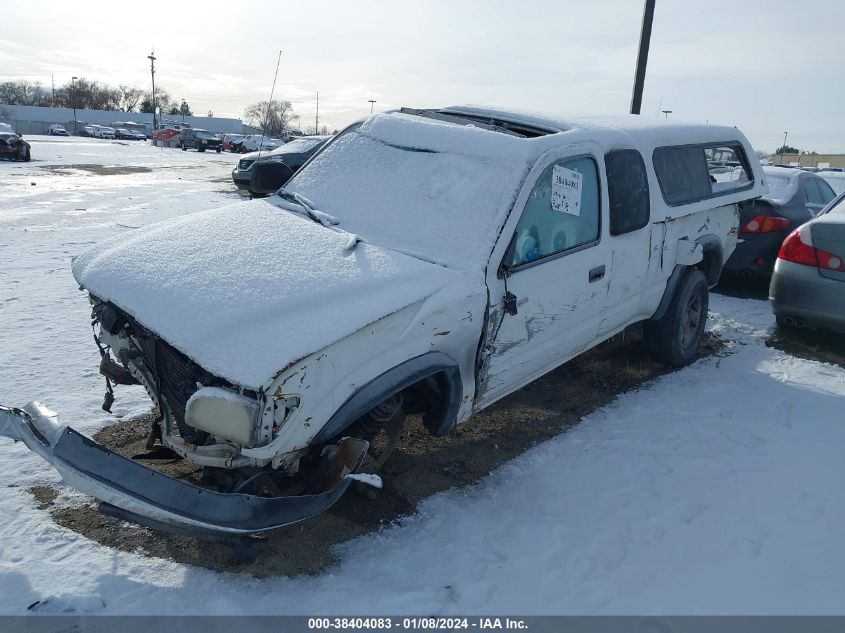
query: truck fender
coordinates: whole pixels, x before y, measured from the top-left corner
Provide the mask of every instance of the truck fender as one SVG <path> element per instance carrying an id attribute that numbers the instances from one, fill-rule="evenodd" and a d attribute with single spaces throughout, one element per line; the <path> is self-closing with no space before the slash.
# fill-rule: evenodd
<path id="1" fill-rule="evenodd" d="M 657 309 L 649 320 L 658 320 L 663 317 L 670 304 L 679 283 L 688 267 L 696 266 L 702 270 L 707 278 L 709 288 L 715 286 L 721 273 L 723 262 L 723 254 L 722 244 L 718 237 L 710 233 L 699 237 L 692 241 L 685 239 L 678 240 L 678 245 L 676 253 L 676 264 L 669 278 L 663 295 Z"/>
<path id="2" fill-rule="evenodd" d="M 370 382 L 356 391 L 333 415 L 311 441 L 311 445 L 319 445 L 336 437 L 346 428 L 386 399 L 420 381 L 441 372 L 446 375 L 450 393 L 445 394 L 443 411 L 430 421 L 436 426 L 428 430 L 436 435 L 445 434 L 455 423 L 461 402 L 463 390 L 458 363 L 446 354 L 439 351 L 431 351 L 403 362 L 375 378 Z"/>

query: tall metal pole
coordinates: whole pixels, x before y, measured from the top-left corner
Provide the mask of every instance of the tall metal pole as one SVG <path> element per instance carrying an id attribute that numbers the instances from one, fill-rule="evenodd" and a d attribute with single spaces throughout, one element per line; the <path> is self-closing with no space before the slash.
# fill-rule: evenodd
<path id="1" fill-rule="evenodd" d="M 367 101 L 371 104 L 371 115 L 373 112 L 373 107 L 376 100 L 373 100 L 371 99 Z"/>
<path id="2" fill-rule="evenodd" d="M 641 35 L 631 105 L 631 114 L 640 114 L 643 89 L 644 85 L 653 20 L 655 4 L 655 0 L 645 0 L 645 4 L 641 31 Z"/>
<path id="3" fill-rule="evenodd" d="M 76 100 L 75 80 L 77 80 L 77 76 L 72 76 L 72 95 L 71 97 L 73 106 L 74 118 L 74 134 L 76 135 L 78 131 L 77 128 Z"/>
<path id="4" fill-rule="evenodd" d="M 319 132 L 319 123 L 318 125 L 319 117 L 319 93 L 317 90 L 316 95 L 316 102 L 315 125 L 315 135 L 320 133 Z"/>
<path id="5" fill-rule="evenodd" d="M 152 93 L 153 126 L 153 130 L 155 131 L 157 127 L 156 120 L 156 99 L 154 77 L 155 73 L 154 64 L 156 58 L 154 55 L 154 51 L 152 51 L 148 58 L 151 62 Z"/>
<path id="6" fill-rule="evenodd" d="M 781 149 L 780 156 L 780 161 L 779 161 L 782 165 L 783 161 L 783 155 L 786 148 L 787 139 L 788 135 L 788 132 L 784 132 L 784 140 L 783 145 Z"/>

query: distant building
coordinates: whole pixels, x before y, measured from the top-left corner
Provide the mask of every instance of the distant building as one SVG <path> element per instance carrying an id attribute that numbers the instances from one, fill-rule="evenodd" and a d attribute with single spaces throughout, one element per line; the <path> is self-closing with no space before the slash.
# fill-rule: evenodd
<path id="1" fill-rule="evenodd" d="M 774 164 L 779 165 L 828 168 L 830 167 L 839 168 L 845 168 L 845 154 L 775 154 L 770 157 Z"/>
<path id="2" fill-rule="evenodd" d="M 50 125 L 57 124 L 63 125 L 70 133 L 74 134 L 74 110 L 70 108 L 57 108 L 33 106 L 7 105 L 0 103 L 0 116 L 5 114 L 9 124 L 22 134 L 46 134 Z M 129 113 L 125 112 L 82 109 L 77 108 L 76 113 L 76 126 L 79 130 L 85 125 L 94 124 L 107 126 L 130 127 L 152 134 L 153 115 L 148 113 Z M 243 124 L 240 119 L 217 117 L 184 116 L 184 122 L 194 127 L 205 129 L 215 133 L 248 133 L 252 128 Z M 181 115 L 170 115 L 175 119 L 182 120 Z"/>

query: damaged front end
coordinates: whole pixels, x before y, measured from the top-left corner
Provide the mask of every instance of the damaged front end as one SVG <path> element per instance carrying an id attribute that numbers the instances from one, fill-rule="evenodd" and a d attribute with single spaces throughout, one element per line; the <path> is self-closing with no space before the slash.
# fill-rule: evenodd
<path id="1" fill-rule="evenodd" d="M 106 409 L 111 403 L 112 384 L 140 383 L 145 387 L 159 415 L 152 423 L 146 450 L 169 450 L 203 467 L 203 477 L 198 483 L 174 479 L 118 454 L 58 422 L 57 415 L 39 403 L 31 403 L 20 409 L 0 407 L 0 435 L 22 442 L 56 469 L 68 485 L 101 501 L 101 512 L 161 530 L 208 539 L 235 537 L 270 531 L 311 517 L 329 508 L 343 495 L 364 460 L 369 442 L 351 437 L 304 450 L 285 461 L 259 460 L 244 455 L 240 449 L 258 446 L 269 440 L 298 400 L 294 398 L 273 399 L 268 405 L 261 393 L 239 389 L 210 374 L 112 304 L 92 298 L 95 338 L 102 354 L 101 372 L 107 379 Z"/>

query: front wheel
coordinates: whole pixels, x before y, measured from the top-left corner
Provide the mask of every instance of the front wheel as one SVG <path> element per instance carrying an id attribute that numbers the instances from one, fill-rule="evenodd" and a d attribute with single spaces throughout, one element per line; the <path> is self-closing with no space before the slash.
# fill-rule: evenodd
<path id="1" fill-rule="evenodd" d="M 182 151 L 187 151 L 187 146 L 183 143 L 182 142 L 181 147 Z"/>
<path id="2" fill-rule="evenodd" d="M 693 268 L 685 274 L 677 288 L 671 303 L 665 315 L 659 320 L 647 322 L 644 327 L 643 342 L 648 352 L 659 360 L 674 367 L 681 367 L 690 363 L 695 357 L 704 333 L 709 305 L 709 292 L 706 278 L 703 272 Z"/>

